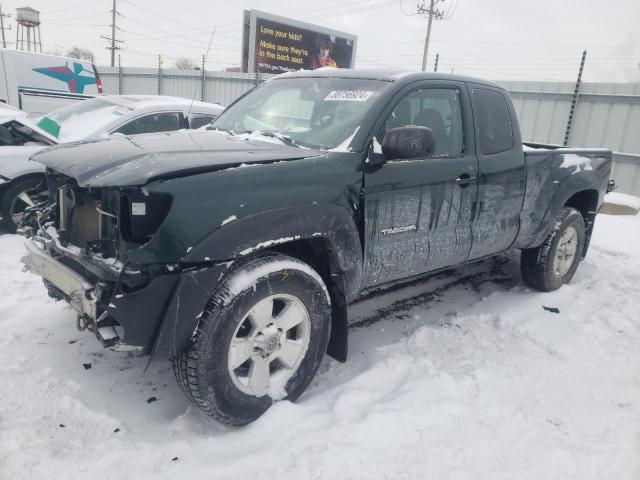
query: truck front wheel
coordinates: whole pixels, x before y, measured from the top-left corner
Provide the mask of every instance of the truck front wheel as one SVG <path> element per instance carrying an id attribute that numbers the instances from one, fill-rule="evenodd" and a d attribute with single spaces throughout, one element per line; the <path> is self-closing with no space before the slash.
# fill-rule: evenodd
<path id="1" fill-rule="evenodd" d="M 542 244 L 536 248 L 522 250 L 521 257 L 521 271 L 524 282 L 529 286 L 538 290 L 547 292 L 555 290 L 572 279 L 581 259 L 585 240 L 585 224 L 581 213 L 576 209 L 569 207 L 563 207 L 551 232 Z"/>
<path id="2" fill-rule="evenodd" d="M 172 362 L 179 385 L 188 397 L 204 412 L 222 423 L 230 425 L 244 425 L 258 418 L 276 401 L 283 399 L 295 400 L 301 395 L 315 375 L 326 350 L 329 337 L 331 312 L 329 295 L 322 279 L 310 266 L 289 256 L 271 253 L 260 255 L 236 268 L 224 279 L 206 307 L 189 346 Z"/>

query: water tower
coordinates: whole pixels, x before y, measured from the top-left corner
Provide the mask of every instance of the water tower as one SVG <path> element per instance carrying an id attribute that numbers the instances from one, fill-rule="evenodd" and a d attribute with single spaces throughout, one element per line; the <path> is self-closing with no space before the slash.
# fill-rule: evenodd
<path id="1" fill-rule="evenodd" d="M 33 51 L 42 51 L 40 28 L 39 11 L 29 7 L 16 8 L 17 33 L 16 40 L 16 49 L 25 50 L 25 29 L 26 31 L 26 50 L 31 51 L 33 45 Z"/>

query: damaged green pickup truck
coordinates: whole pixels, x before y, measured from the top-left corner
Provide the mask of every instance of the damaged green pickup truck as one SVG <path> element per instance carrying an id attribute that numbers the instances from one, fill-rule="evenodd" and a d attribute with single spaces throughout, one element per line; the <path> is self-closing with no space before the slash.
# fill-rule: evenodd
<path id="1" fill-rule="evenodd" d="M 586 253 L 597 212 L 608 187 L 612 153 L 604 149 L 576 149 L 523 144 L 511 100 L 502 88 L 479 79 L 437 74 L 324 69 L 275 77 L 236 100 L 207 130 L 111 138 L 53 147 L 32 157 L 47 166 L 49 200 L 29 210 L 21 230 L 27 238 L 26 268 L 42 277 L 51 297 L 66 300 L 78 313 L 78 326 L 93 331 L 106 347 L 117 343 L 136 347 L 157 359 L 172 361 L 179 386 L 199 408 L 225 424 L 243 425 L 259 417 L 273 402 L 284 398 L 295 400 L 310 383 L 325 353 L 343 362 L 347 356 L 347 305 L 365 289 L 456 266 L 511 249 L 521 249 L 523 281 L 533 288 L 549 292 L 569 281 Z"/>

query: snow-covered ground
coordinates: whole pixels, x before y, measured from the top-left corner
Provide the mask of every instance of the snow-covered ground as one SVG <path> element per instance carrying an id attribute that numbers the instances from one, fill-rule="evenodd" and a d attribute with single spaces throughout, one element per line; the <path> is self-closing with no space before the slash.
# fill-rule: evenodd
<path id="1" fill-rule="evenodd" d="M 310 479 L 609 479 L 640 479 L 640 217 L 599 215 L 590 253 L 570 285 L 544 295 L 521 286 L 516 253 L 485 261 L 362 301 L 352 307 L 351 356 L 345 365 L 326 358 L 319 375 L 297 404 L 280 402 L 255 423 L 242 429 L 223 428 L 192 408 L 176 387 L 169 364 L 157 364 L 144 373 L 145 359 L 102 349 L 91 334 L 77 332 L 73 312 L 48 298 L 38 278 L 21 272 L 22 240 L 14 235 L 0 237 L 0 479 L 272 479 L 277 478 Z M 560 309 L 558 314 L 543 307 Z"/>
<path id="2" fill-rule="evenodd" d="M 640 210 L 640 198 L 632 195 L 616 192 L 612 192 L 606 195 L 605 200 L 608 203 L 625 206 L 627 206 L 636 210 Z"/>

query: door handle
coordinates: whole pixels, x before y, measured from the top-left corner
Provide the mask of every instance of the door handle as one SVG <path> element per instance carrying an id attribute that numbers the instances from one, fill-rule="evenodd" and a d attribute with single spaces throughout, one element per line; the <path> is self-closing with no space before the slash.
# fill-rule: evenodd
<path id="1" fill-rule="evenodd" d="M 473 183 L 477 181 L 477 177 L 469 175 L 468 173 L 463 173 L 456 179 L 456 183 L 462 188 L 464 188 Z"/>

